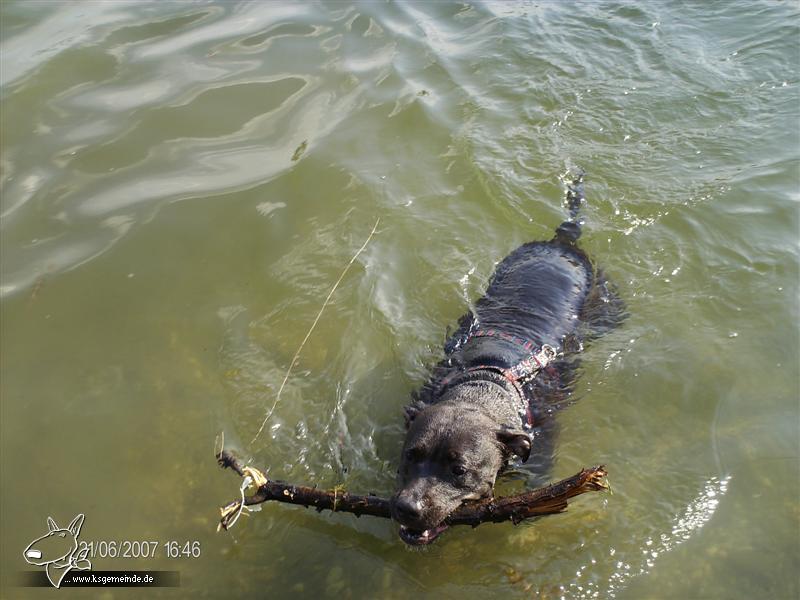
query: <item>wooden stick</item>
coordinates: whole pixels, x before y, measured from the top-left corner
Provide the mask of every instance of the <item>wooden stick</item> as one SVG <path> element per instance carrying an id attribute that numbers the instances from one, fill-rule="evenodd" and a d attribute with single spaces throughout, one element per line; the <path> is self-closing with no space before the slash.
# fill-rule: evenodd
<path id="1" fill-rule="evenodd" d="M 495 499 L 491 498 L 465 503 L 444 520 L 446 525 L 470 525 L 474 527 L 482 523 L 511 521 L 515 523 L 533 517 L 562 512 L 567 508 L 569 499 L 586 492 L 607 490 L 608 486 L 603 480 L 607 474 L 603 465 L 582 470 L 573 476 L 542 488 L 511 496 Z M 241 476 L 251 478 L 257 490 L 252 496 L 244 496 L 244 506 L 250 506 L 269 501 L 275 501 L 315 508 L 319 511 L 326 510 L 387 518 L 391 518 L 390 500 L 373 495 L 355 495 L 336 489 L 328 491 L 269 480 L 260 470 L 243 465 L 239 459 L 226 449 L 217 454 L 218 463 L 224 468 L 231 468 Z M 221 508 L 220 527 L 227 530 L 242 511 L 242 500 L 236 499 Z"/>

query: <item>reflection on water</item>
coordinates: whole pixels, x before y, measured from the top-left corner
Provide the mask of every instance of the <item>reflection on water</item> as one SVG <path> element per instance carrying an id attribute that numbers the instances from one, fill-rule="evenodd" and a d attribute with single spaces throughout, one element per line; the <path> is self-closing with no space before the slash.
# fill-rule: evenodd
<path id="1" fill-rule="evenodd" d="M 52 3 L 4 2 L 0 7 L 0 352 L 2 572 L 24 569 L 20 553 L 49 514 L 59 523 L 82 511 L 86 539 L 200 540 L 199 560 L 94 560 L 96 568 L 181 569 L 184 594 L 365 596 L 660 597 L 796 597 L 800 564 L 797 461 L 798 335 L 798 10 L 794 4 L 762 1 L 719 5 L 507 3 Z M 232 534 L 215 535 L 216 507 L 237 496 L 239 481 L 216 469 L 210 450 L 218 432 L 274 477 L 387 494 L 392 491 L 403 430 L 401 408 L 439 358 L 446 332 L 480 295 L 496 263 L 525 240 L 549 238 L 564 214 L 558 174 L 575 163 L 588 170 L 583 246 L 619 287 L 631 314 L 623 327 L 585 346 L 573 404 L 560 414 L 552 477 L 564 476 L 591 462 L 608 464 L 615 495 L 581 498 L 566 514 L 529 524 L 451 530 L 423 553 L 404 548 L 392 523 L 272 505 L 240 522 Z M 348 272 L 307 343 L 262 436 L 250 444 L 327 292 L 380 216 L 381 229 Z"/>
<path id="2" fill-rule="evenodd" d="M 581 586 L 579 582 L 572 582 L 570 591 L 578 598 L 614 597 L 625 588 L 625 584 L 630 578 L 648 573 L 655 565 L 656 560 L 660 555 L 673 549 L 678 545 L 690 539 L 694 533 L 709 522 L 726 492 L 730 476 L 719 479 L 714 476 L 708 480 L 699 494 L 688 505 L 683 513 L 675 517 L 671 531 L 662 533 L 655 539 L 648 537 L 644 542 L 639 561 L 634 563 L 619 561 L 615 562 L 616 570 L 608 579 L 607 587 L 597 587 L 590 581 Z M 617 555 L 615 549 L 611 547 L 609 556 Z M 580 567 L 579 572 L 585 571 L 587 567 Z"/>

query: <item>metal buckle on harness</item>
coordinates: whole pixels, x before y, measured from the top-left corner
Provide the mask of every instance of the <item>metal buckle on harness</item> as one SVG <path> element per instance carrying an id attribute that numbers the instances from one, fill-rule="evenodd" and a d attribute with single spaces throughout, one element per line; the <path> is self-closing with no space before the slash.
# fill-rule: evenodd
<path id="1" fill-rule="evenodd" d="M 548 344 L 543 344 L 539 351 L 531 354 L 525 359 L 510 369 L 509 370 L 515 379 L 520 380 L 524 380 L 535 375 L 540 371 L 546 368 L 557 356 L 556 350 Z"/>

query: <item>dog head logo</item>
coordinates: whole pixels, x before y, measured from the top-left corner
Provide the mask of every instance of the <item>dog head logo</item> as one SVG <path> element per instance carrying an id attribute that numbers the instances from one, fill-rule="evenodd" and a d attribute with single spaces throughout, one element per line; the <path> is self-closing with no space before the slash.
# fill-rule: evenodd
<path id="1" fill-rule="evenodd" d="M 87 560 L 88 548 L 78 551 L 78 535 L 84 521 L 84 514 L 79 514 L 72 521 L 67 528 L 60 528 L 51 517 L 47 518 L 48 532 L 30 543 L 23 553 L 25 560 L 31 565 L 44 566 L 49 580 L 54 587 L 59 588 L 66 574 L 72 569 L 85 570 L 91 569 L 91 562 Z"/>

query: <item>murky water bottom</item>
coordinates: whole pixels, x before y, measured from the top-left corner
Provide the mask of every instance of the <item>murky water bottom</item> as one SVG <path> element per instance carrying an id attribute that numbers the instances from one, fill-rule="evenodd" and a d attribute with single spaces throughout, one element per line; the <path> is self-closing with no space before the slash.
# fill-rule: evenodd
<path id="1" fill-rule="evenodd" d="M 764 2 L 715 6 L 510 4 L 4 3 L 2 9 L 2 158 L 0 162 L 0 317 L 2 594 L 10 598 L 39 593 L 15 586 L 13 574 L 30 569 L 21 551 L 46 531 L 48 515 L 64 527 L 78 512 L 87 515 L 80 536 L 83 541 L 156 541 L 156 558 L 94 557 L 93 569 L 178 570 L 182 587 L 147 591 L 155 595 L 376 597 L 709 598 L 797 597 L 800 556 L 798 417 L 798 12 L 795 4 Z M 218 433 L 276 478 L 390 494 L 403 434 L 402 407 L 440 356 L 447 329 L 479 297 L 496 263 L 523 241 L 548 238 L 564 215 L 559 175 L 575 163 L 588 171 L 583 246 L 618 286 L 631 314 L 623 326 L 586 347 L 573 405 L 561 412 L 552 479 L 568 476 L 586 464 L 607 464 L 614 494 L 579 497 L 567 513 L 526 524 L 454 528 L 423 552 L 406 548 L 390 522 L 273 505 L 242 519 L 229 534 L 216 534 L 217 507 L 238 496 L 239 479 L 216 468 L 212 450 Z M 343 280 L 307 343 L 262 436 L 251 442 L 326 294 L 380 216 L 379 230 Z M 62 590 L 61 595 L 141 596 L 141 590 Z M 199 558 L 173 548 L 198 541 Z"/>

